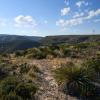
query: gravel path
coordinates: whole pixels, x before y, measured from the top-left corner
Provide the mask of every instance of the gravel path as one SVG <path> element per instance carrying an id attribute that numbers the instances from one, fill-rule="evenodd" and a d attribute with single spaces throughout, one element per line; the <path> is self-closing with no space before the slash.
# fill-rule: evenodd
<path id="1" fill-rule="evenodd" d="M 34 61 L 31 63 L 37 65 L 40 69 L 42 73 L 41 76 L 41 86 L 39 90 L 36 95 L 36 99 L 39 100 L 70 100 L 68 99 L 67 99 L 66 95 L 61 92 L 58 91 L 58 86 L 56 82 L 53 77 L 52 73 L 51 72 L 51 68 L 49 64 L 49 61 L 44 61 L 46 60 L 42 61 L 44 60 L 41 61 L 41 60 L 37 61 Z"/>

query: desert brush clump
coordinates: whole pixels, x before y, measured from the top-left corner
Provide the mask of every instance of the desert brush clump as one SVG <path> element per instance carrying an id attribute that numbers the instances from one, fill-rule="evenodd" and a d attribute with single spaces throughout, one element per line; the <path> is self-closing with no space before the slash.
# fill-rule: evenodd
<path id="1" fill-rule="evenodd" d="M 3 100 L 14 100 L 12 99 L 17 100 L 25 100 L 34 98 L 34 94 L 35 94 L 38 88 L 36 85 L 30 82 L 29 83 L 27 82 L 28 83 L 21 81 L 22 80 L 18 78 L 13 76 L 10 76 L 1 81 L 0 86 L 0 96 L 2 99 Z"/>
<path id="2" fill-rule="evenodd" d="M 71 95 L 79 97 L 86 97 L 91 96 L 96 94 L 94 94 L 95 92 L 95 87 L 93 83 L 92 85 L 92 81 L 93 81 L 95 77 L 93 76 L 95 76 L 95 72 L 93 68 L 89 68 L 85 66 L 81 65 L 77 66 L 72 64 L 67 64 L 69 65 L 64 65 L 54 71 L 54 77 L 58 83 L 58 85 L 62 87 L 63 91 L 68 94 Z"/>

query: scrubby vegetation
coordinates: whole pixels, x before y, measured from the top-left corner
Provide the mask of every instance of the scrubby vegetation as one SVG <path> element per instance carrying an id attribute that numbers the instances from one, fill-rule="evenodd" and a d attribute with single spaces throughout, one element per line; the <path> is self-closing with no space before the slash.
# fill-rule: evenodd
<path id="1" fill-rule="evenodd" d="M 98 85 L 97 87 L 95 83 L 96 83 L 99 78 L 100 80 L 100 59 L 96 58 L 97 59 L 92 59 L 87 61 L 83 63 L 78 65 L 70 64 L 69 63 L 66 65 L 64 65 L 54 71 L 54 76 L 56 80 L 61 87 L 64 92 L 68 95 L 68 94 L 70 95 L 77 96 L 77 97 L 82 99 L 85 100 L 86 98 L 90 100 L 96 100 L 96 98 L 100 96 L 100 84 L 98 88 Z M 99 89 L 99 93 L 98 91 Z"/>
<path id="2" fill-rule="evenodd" d="M 34 99 L 34 96 L 35 94 L 38 89 L 38 87 L 35 82 L 35 79 L 27 78 L 28 77 L 29 77 L 28 74 L 30 71 L 33 72 L 33 73 L 36 77 L 34 78 L 37 78 L 36 74 L 37 76 L 37 73 L 40 73 L 38 68 L 36 68 L 38 67 L 34 65 L 34 67 L 32 64 L 32 66 L 26 63 L 21 62 L 23 63 L 21 64 L 22 63 L 14 64 L 9 57 L 6 57 L 6 58 L 3 56 L 1 56 L 0 61 L 0 100 L 25 100 Z M 27 77 L 25 77 L 26 75 Z"/>
<path id="3" fill-rule="evenodd" d="M 38 48 L 34 48 L 23 51 L 17 51 L 15 54 L 15 56 L 23 56 L 30 59 L 39 59 L 54 58 L 66 58 L 68 57 L 73 58 L 77 58 L 81 59 L 95 57 L 97 56 L 100 57 L 99 52 L 100 46 L 99 48 L 100 43 L 98 42 L 93 42 L 89 43 L 80 43 L 71 45 L 70 43 L 70 45 L 64 44 L 62 44 L 54 46 L 42 46 Z"/>
<path id="4" fill-rule="evenodd" d="M 2 54 L 0 56 L 0 100 L 35 100 L 35 97 L 40 89 L 42 84 L 46 83 L 47 84 L 49 82 L 47 77 L 45 80 L 46 75 L 48 75 L 53 74 L 53 77 L 56 81 L 58 85 L 59 91 L 67 95 L 74 96 L 81 100 L 99 100 L 100 98 L 100 43 L 98 42 L 92 42 L 88 43 L 84 42 L 85 43 L 67 44 L 61 44 L 53 46 L 42 46 L 37 48 L 33 48 L 25 50 L 17 51 L 12 53 L 6 54 L 8 53 Z M 52 61 L 56 61 L 56 63 L 57 64 L 53 65 L 55 62 Z M 61 59 L 63 59 L 63 63 L 62 64 Z M 50 73 L 48 74 L 46 73 L 50 71 Z M 46 68 L 46 70 L 41 68 Z M 46 61 L 46 65 L 44 64 Z"/>

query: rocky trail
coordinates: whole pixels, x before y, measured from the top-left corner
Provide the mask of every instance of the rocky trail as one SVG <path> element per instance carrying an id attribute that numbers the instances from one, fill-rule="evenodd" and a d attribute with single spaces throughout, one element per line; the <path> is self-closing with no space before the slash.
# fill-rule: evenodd
<path id="1" fill-rule="evenodd" d="M 67 96 L 61 92 L 59 91 L 58 90 L 58 86 L 55 80 L 54 80 L 51 70 L 53 69 L 50 67 L 49 60 L 48 62 L 46 61 L 36 61 L 32 62 L 33 65 L 37 65 L 40 69 L 42 73 L 41 76 L 41 85 L 39 90 L 36 95 L 36 100 L 70 100 L 66 98 L 68 97 Z"/>

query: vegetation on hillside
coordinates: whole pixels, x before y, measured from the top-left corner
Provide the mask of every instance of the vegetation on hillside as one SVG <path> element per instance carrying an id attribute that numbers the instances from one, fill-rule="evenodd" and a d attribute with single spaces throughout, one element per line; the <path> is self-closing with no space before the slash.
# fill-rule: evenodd
<path id="1" fill-rule="evenodd" d="M 54 78 L 56 81 L 59 87 L 59 91 L 62 91 L 64 94 L 74 96 L 81 99 L 86 100 L 99 100 L 100 98 L 100 42 L 86 42 L 82 43 L 68 44 L 63 43 L 58 45 L 52 46 L 43 46 L 36 48 L 32 48 L 25 50 L 21 50 L 11 53 L 6 53 L 0 54 L 0 99 L 3 100 L 35 100 L 35 98 L 36 94 L 41 87 L 41 80 L 43 76 L 42 72 L 46 70 L 41 71 L 38 62 L 35 66 L 34 61 L 44 61 L 45 58 L 46 62 L 48 61 L 52 61 L 52 60 L 57 58 L 57 60 L 64 59 L 70 59 L 70 62 L 64 62 L 67 64 L 60 64 L 53 69 L 53 64 L 51 70 L 50 67 L 52 65 L 46 65 L 51 72 L 52 73 L 54 74 Z M 45 67 L 43 65 L 41 62 L 41 67 Z M 44 75 L 46 74 L 48 73 L 44 73 Z"/>

